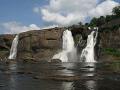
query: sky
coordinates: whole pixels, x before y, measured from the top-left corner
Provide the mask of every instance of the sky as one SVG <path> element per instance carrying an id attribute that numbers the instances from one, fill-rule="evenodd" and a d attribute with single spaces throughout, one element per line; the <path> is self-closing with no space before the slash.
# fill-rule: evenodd
<path id="1" fill-rule="evenodd" d="M 91 18 L 96 17 L 108 15 L 111 15 L 112 13 L 112 9 L 120 4 L 120 0 L 0 0 L 0 34 L 14 33 L 18 33 L 23 32 L 30 30 L 39 30 L 43 28 L 46 28 L 58 26 L 65 26 L 69 25 L 76 24 L 79 22 L 84 22 L 82 23 L 89 22 Z"/>

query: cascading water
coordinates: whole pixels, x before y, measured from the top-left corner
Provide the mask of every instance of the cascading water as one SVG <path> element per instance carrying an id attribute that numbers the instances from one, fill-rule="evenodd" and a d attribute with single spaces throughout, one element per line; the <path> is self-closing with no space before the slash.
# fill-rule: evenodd
<path id="1" fill-rule="evenodd" d="M 98 28 L 93 28 L 97 30 L 96 31 L 92 31 L 90 35 L 88 35 L 87 44 L 88 45 L 84 48 L 80 57 L 80 60 L 86 62 L 96 62 L 94 59 L 94 47 L 96 44 L 98 33 Z M 94 35 L 95 33 L 95 37 Z"/>
<path id="2" fill-rule="evenodd" d="M 16 35 L 12 43 L 11 49 L 10 50 L 10 54 L 8 58 L 9 59 L 16 59 L 17 52 L 17 48 L 19 36 L 19 35 L 20 34 Z"/>
<path id="3" fill-rule="evenodd" d="M 55 55 L 54 55 L 52 59 L 58 59 L 62 61 L 63 62 L 69 62 L 67 61 L 71 59 L 72 60 L 73 59 L 75 54 L 74 54 L 76 50 L 75 49 L 73 37 L 71 31 L 67 30 L 66 29 L 63 33 L 62 40 L 63 38 L 62 50 L 63 51 L 59 53 Z"/>

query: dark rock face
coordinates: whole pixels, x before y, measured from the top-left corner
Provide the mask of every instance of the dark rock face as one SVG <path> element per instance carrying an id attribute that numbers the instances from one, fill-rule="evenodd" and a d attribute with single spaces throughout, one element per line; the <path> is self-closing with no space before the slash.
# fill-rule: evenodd
<path id="1" fill-rule="evenodd" d="M 99 37 L 99 42 L 97 46 L 98 48 L 97 47 L 99 55 L 100 59 L 109 60 L 113 60 L 117 59 L 115 60 L 120 59 L 120 56 L 118 54 L 120 54 L 119 51 L 120 53 L 120 29 L 116 30 L 113 30 L 109 31 L 105 32 L 107 31 L 99 32 L 99 36 L 98 39 Z M 116 52 L 117 49 L 117 53 Z"/>
<path id="2" fill-rule="evenodd" d="M 43 60 L 49 61 L 55 53 L 56 53 L 61 49 L 62 45 L 62 34 L 64 30 L 63 28 L 54 28 L 50 29 L 40 30 L 36 30 L 20 33 L 19 38 L 17 58 L 21 60 L 21 59 L 26 60 L 44 61 Z M 8 58 L 13 39 L 14 39 L 15 35 L 12 35 L 9 34 L 5 35 L 0 35 L 0 59 Z"/>
<path id="3" fill-rule="evenodd" d="M 118 30 L 116 30 L 105 32 L 100 33 L 100 43 L 103 48 L 113 48 L 120 49 L 120 29 Z"/>
<path id="4" fill-rule="evenodd" d="M 13 40 L 15 35 L 6 34 L 4 35 L 0 35 L 0 59 L 7 58 L 9 54 L 10 48 L 11 48 L 12 40 Z"/>
<path id="5" fill-rule="evenodd" d="M 13 39 L 15 35 L 5 34 L 7 35 L 0 35 L 0 46 L 1 50 L 2 48 L 6 49 L 10 49 L 12 42 Z"/>
<path id="6" fill-rule="evenodd" d="M 23 33 L 20 34 L 18 48 L 18 58 L 21 59 L 28 59 L 33 58 L 34 60 L 34 58 L 39 61 L 41 60 L 45 60 L 49 61 L 55 53 L 61 49 L 62 41 L 62 34 L 64 30 L 61 28 L 52 28 L 54 29 L 39 30 L 35 31 L 31 31 Z"/>

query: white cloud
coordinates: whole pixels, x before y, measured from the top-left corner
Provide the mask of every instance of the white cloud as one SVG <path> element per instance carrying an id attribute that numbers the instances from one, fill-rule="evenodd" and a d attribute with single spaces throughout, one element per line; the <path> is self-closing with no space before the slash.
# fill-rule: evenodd
<path id="1" fill-rule="evenodd" d="M 39 28 L 36 24 L 30 24 L 28 27 L 29 30 L 40 30 L 40 26 Z"/>
<path id="2" fill-rule="evenodd" d="M 15 21 L 10 21 L 12 22 L 7 22 L 0 24 L 0 29 L 6 30 L 3 32 L 6 34 L 10 34 L 8 33 L 13 34 L 14 33 L 15 34 L 28 31 L 33 30 L 38 30 L 47 29 L 51 28 L 58 27 L 58 25 L 53 25 L 41 27 L 42 28 L 39 27 L 35 24 L 30 24 L 29 26 L 25 26 L 20 23 L 19 23 Z"/>
<path id="3" fill-rule="evenodd" d="M 33 10 L 35 13 L 39 13 L 40 9 L 41 8 L 35 7 L 34 6 Z"/>
<path id="4" fill-rule="evenodd" d="M 51 26 L 46 26 L 41 29 L 47 29 L 51 28 L 60 27 L 57 25 L 49 25 Z"/>
<path id="5" fill-rule="evenodd" d="M 19 33 L 31 30 L 40 30 L 40 29 L 37 25 L 33 24 L 29 25 L 30 26 L 25 26 L 20 23 L 13 21 L 11 22 L 7 22 L 0 25 L 4 28 L 2 29 L 5 29 L 5 33 Z"/>
<path id="6" fill-rule="evenodd" d="M 98 4 L 98 2 L 101 0 L 49 0 L 49 4 L 44 6 L 45 7 L 36 7 L 34 8 L 34 12 L 36 12 L 42 14 L 42 18 L 45 22 L 54 23 L 60 25 L 68 25 L 78 23 L 80 21 L 85 22 L 87 17 L 99 17 L 100 15 L 104 15 L 111 14 L 112 8 L 118 5 L 118 3 L 112 0 L 106 0 L 103 2 Z"/>
<path id="7" fill-rule="evenodd" d="M 99 5 L 95 8 L 90 11 L 89 13 L 91 17 L 97 17 L 107 15 L 111 15 L 112 13 L 112 9 L 119 4 L 111 0 L 107 0 L 105 1 Z"/>
<path id="8" fill-rule="evenodd" d="M 41 12 L 43 16 L 44 17 L 42 17 L 44 21 L 56 23 L 60 25 L 67 25 L 77 23 L 80 21 L 85 21 L 85 17 L 86 17 L 88 11 L 92 9 L 92 8 L 96 6 L 97 2 L 97 0 L 92 0 L 92 3 L 91 0 L 75 0 L 77 1 L 73 0 L 50 0 L 50 1 L 49 5 L 45 6 L 46 7 L 41 8 Z"/>

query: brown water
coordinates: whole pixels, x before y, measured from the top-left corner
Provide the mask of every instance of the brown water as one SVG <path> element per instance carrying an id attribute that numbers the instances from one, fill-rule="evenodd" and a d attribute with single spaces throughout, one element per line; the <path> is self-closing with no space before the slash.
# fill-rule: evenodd
<path id="1" fill-rule="evenodd" d="M 32 63 L 12 62 L 9 64 L 1 63 L 0 66 L 0 90 L 120 90 L 120 62 L 108 62 L 90 63 L 63 63 L 59 64 L 53 63 Z M 67 79 L 71 77 L 74 79 L 70 80 L 72 79 Z M 48 77 L 52 77 L 53 78 L 48 78 Z M 62 80 L 61 78 L 62 76 Z M 77 76 L 77 80 L 76 78 Z"/>

